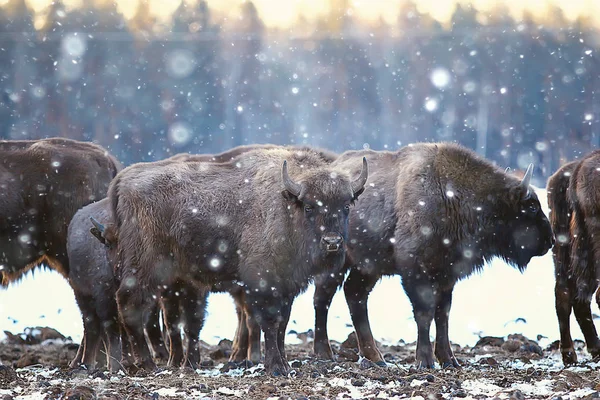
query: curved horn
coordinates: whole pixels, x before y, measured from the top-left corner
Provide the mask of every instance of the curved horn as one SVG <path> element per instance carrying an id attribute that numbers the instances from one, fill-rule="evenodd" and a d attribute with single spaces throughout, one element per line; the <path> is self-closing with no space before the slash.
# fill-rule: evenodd
<path id="1" fill-rule="evenodd" d="M 360 193 L 363 190 L 368 178 L 368 164 L 366 158 L 367 157 L 363 157 L 363 163 L 361 173 L 359 177 L 354 181 L 352 183 L 352 189 L 354 194 Z"/>
<path id="2" fill-rule="evenodd" d="M 287 165 L 287 161 L 285 160 L 284 159 L 282 170 L 282 177 L 284 185 L 286 190 L 296 197 L 300 197 L 299 196 L 301 192 L 301 185 L 293 181 L 290 177 L 288 173 Z"/>
<path id="3" fill-rule="evenodd" d="M 528 167 L 524 176 L 521 182 L 521 185 L 523 188 L 528 190 L 533 172 L 533 165 L 531 162 Z"/>
<path id="4" fill-rule="evenodd" d="M 506 167 L 504 171 L 505 173 L 509 173 L 510 171 L 510 167 Z"/>
<path id="5" fill-rule="evenodd" d="M 105 230 L 105 226 L 95 219 L 94 217 L 90 216 L 90 219 L 95 228 L 98 229 L 99 232 L 103 234 Z"/>

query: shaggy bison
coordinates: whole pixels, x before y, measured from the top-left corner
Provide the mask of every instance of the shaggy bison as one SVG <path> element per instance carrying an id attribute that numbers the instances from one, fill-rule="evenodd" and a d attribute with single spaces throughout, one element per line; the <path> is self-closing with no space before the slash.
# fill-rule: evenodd
<path id="1" fill-rule="evenodd" d="M 57 271 L 66 277 L 70 271 L 66 248 L 68 224 L 76 211 L 87 204 L 105 197 L 110 182 L 120 168 L 119 163 L 103 148 L 94 144 L 59 138 L 22 141 L 0 141 L 0 270 L 3 286 L 8 286 L 10 282 L 17 280 L 28 271 L 44 264 Z"/>
<path id="2" fill-rule="evenodd" d="M 284 352 L 284 337 L 293 299 L 306 287 L 313 276 L 328 270 L 335 271 L 344 264 L 350 206 L 363 191 L 368 175 L 366 158 L 359 175 L 353 181 L 342 169 L 331 167 L 317 152 L 286 149 L 265 149 L 246 152 L 230 162 L 220 164 L 199 162 L 153 163 L 134 165 L 122 171 L 112 183 L 109 192 L 118 238 L 119 266 L 117 270 L 120 284 L 117 294 L 120 314 L 140 365 L 151 370 L 155 366 L 144 343 L 143 324 L 154 295 L 162 288 L 180 280 L 206 286 L 218 283 L 239 282 L 244 285 L 246 302 L 252 310 L 265 335 L 265 367 L 275 375 L 287 373 L 289 369 Z M 292 175 L 288 174 L 288 162 Z"/>
<path id="3" fill-rule="evenodd" d="M 562 359 L 565 365 L 577 363 L 577 358 L 570 333 L 570 316 L 573 311 L 584 336 L 588 352 L 597 360 L 600 356 L 600 341 L 593 322 L 590 305 L 593 296 L 598 287 L 598 273 L 597 264 L 600 248 L 592 238 L 600 233 L 599 216 L 600 218 L 599 197 L 600 180 L 597 173 L 600 168 L 600 151 L 594 151 L 579 161 L 571 162 L 563 166 L 549 179 L 547 187 L 550 212 L 550 219 L 557 241 L 553 249 L 556 283 L 555 289 L 556 309 L 559 324 Z M 596 301 L 600 306 L 600 292 L 596 292 Z"/>
<path id="4" fill-rule="evenodd" d="M 352 170 L 360 158 L 367 157 L 371 169 L 369 195 L 360 198 L 350 217 L 350 236 L 346 264 L 350 271 L 344 285 L 345 295 L 357 336 L 361 355 L 378 364 L 384 364 L 384 359 L 375 344 L 368 319 L 367 306 L 368 294 L 383 275 L 401 275 L 403 287 L 411 302 L 418 329 L 416 364 L 421 367 L 434 367 L 434 355 L 429 336 L 431 321 L 436 320 L 435 356 L 443 367 L 459 366 L 450 347 L 448 335 L 448 318 L 454 285 L 459 280 L 482 268 L 486 260 L 499 257 L 523 271 L 532 257 L 545 254 L 551 247 L 553 240 L 550 224 L 541 209 L 537 196 L 529 186 L 531 166 L 521 182 L 463 147 L 449 143 L 421 144 L 407 146 L 395 152 L 353 151 L 342 154 L 333 164 L 338 168 Z M 315 296 L 316 328 L 314 345 L 317 356 L 332 358 L 326 331 L 327 311 L 332 298 L 343 279 L 343 275 L 321 276 L 322 282 L 317 282 Z"/>
<path id="5" fill-rule="evenodd" d="M 121 342 L 121 334 L 116 297 L 118 282 L 115 278 L 113 268 L 116 261 L 117 242 L 108 198 L 88 205 L 77 212 L 69 225 L 67 249 L 71 265 L 69 276 L 69 282 L 73 290 L 83 318 L 84 333 L 81 347 L 76 357 L 71 363 L 71 367 L 82 365 L 89 369 L 93 368 L 104 341 L 107 352 L 109 369 L 116 372 L 121 366 L 121 343 L 127 349 L 127 341 Z M 168 359 L 170 365 L 189 365 L 193 368 L 198 367 L 199 355 L 197 347 L 198 336 L 204 320 L 207 292 L 199 290 L 182 282 L 177 282 L 161 292 L 160 300 L 164 316 L 164 325 L 168 334 L 170 347 L 167 352 L 160 332 L 158 317 L 158 304 L 154 302 L 152 311 L 145 327 L 151 345 L 158 357 Z M 178 325 L 183 315 L 184 331 L 188 339 L 187 352 L 183 355 L 183 346 Z M 102 357 L 100 365 L 104 364 Z"/>

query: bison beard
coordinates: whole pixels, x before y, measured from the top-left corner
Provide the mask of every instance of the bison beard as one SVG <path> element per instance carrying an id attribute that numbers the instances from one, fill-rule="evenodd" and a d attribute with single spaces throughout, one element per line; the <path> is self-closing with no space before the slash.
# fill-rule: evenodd
<path id="1" fill-rule="evenodd" d="M 556 311 L 559 324 L 562 359 L 565 365 L 576 364 L 577 358 L 570 333 L 570 317 L 572 309 L 584 336 L 588 352 L 596 359 L 600 358 L 600 340 L 594 325 L 590 305 L 594 292 L 596 292 L 596 301 L 600 306 L 600 291 L 598 291 L 598 270 L 596 266 L 600 248 L 592 238 L 600 234 L 600 226 L 598 222 L 599 211 L 598 207 L 600 182 L 597 177 L 600 164 L 600 151 L 595 151 L 585 156 L 582 160 L 569 163 L 560 168 L 549 180 L 547 185 L 551 222 L 557 242 L 553 249 L 556 282 L 555 289 Z"/>
<path id="2" fill-rule="evenodd" d="M 368 173 L 365 159 L 361 172 L 353 182 L 343 169 L 331 167 L 318 152 L 286 149 L 263 149 L 244 153 L 231 162 L 222 164 L 194 162 L 143 164 L 127 168 L 112 182 L 109 194 L 118 234 L 119 279 L 121 283 L 117 293 L 119 310 L 137 359 L 142 367 L 149 369 L 156 368 L 144 342 L 142 326 L 157 288 L 170 285 L 177 280 L 196 283 L 201 286 L 238 281 L 244 284 L 246 301 L 265 334 L 265 367 L 275 375 L 287 373 L 289 369 L 284 352 L 284 337 L 293 299 L 306 287 L 313 276 L 326 271 L 336 271 L 343 265 L 350 205 L 363 192 Z M 286 159 L 294 178 L 288 173 Z"/>
<path id="3" fill-rule="evenodd" d="M 94 201 L 105 197 L 110 182 L 120 168 L 119 163 L 103 148 L 94 144 L 59 138 L 24 141 L 0 141 L 0 271 L 3 287 L 19 279 L 28 271 L 44 264 L 56 270 L 66 277 L 70 271 L 66 248 L 68 224 L 78 209 Z"/>
<path id="4" fill-rule="evenodd" d="M 416 360 L 418 367 L 434 367 L 434 354 L 429 337 L 431 321 L 436 320 L 435 357 L 444 368 L 460 366 L 452 353 L 448 336 L 448 317 L 455 283 L 483 266 L 484 262 L 498 256 L 522 270 L 533 256 L 544 255 L 553 243 L 550 225 L 542 211 L 536 194 L 529 188 L 530 168 L 522 182 L 464 148 L 453 144 L 415 144 L 393 152 L 358 151 L 343 153 L 332 165 L 350 170 L 360 157 L 367 157 L 372 172 L 369 178 L 371 195 L 360 199 L 350 217 L 350 240 L 345 267 L 350 270 L 344 285 L 344 291 L 357 336 L 361 355 L 378 364 L 385 365 L 384 359 L 375 344 L 368 319 L 367 303 L 369 292 L 383 275 L 401 275 L 403 287 L 411 302 L 418 329 Z M 316 317 L 314 350 L 318 357 L 333 358 L 326 331 L 327 314 L 332 298 L 344 277 L 343 273 L 318 277 L 314 300 Z"/>

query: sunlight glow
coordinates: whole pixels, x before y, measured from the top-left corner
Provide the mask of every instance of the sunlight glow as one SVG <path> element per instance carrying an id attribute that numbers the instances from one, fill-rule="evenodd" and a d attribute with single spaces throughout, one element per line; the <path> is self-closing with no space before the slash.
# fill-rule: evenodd
<path id="1" fill-rule="evenodd" d="M 398 23 L 402 6 L 408 4 L 410 0 L 253 0 L 261 18 L 267 27 L 288 28 L 304 19 L 310 23 L 323 18 L 336 18 L 347 15 L 372 23 L 383 21 L 391 25 Z M 554 7 L 559 7 L 566 19 L 571 21 L 581 16 L 590 18 L 596 23 L 600 23 L 600 1 L 594 0 L 525 0 L 413 0 L 419 12 L 428 14 L 444 24 L 448 23 L 458 3 L 467 6 L 471 4 L 478 10 L 484 20 L 493 15 L 494 10 L 500 7 L 507 7 L 513 17 L 520 18 L 524 12 L 530 12 L 534 17 L 553 21 L 559 18 Z M 119 11 L 128 19 L 132 18 L 138 10 L 141 1 L 147 5 L 151 14 L 159 21 L 167 21 L 181 3 L 181 0 L 116 0 Z M 235 20 L 239 15 L 240 5 L 249 0 L 207 0 L 210 9 L 229 20 Z M 52 0 L 25 0 L 36 13 L 43 13 Z M 83 0 L 61 0 L 69 8 L 78 7 L 88 2 Z M 0 0 L 0 5 L 10 3 L 16 0 Z M 183 0 L 192 5 L 199 0 Z M 106 0 L 97 0 L 93 3 L 100 3 Z"/>

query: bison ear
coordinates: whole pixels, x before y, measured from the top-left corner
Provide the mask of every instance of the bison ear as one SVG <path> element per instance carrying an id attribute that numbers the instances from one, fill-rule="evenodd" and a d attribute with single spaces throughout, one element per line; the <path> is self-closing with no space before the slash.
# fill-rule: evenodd
<path id="1" fill-rule="evenodd" d="M 288 201 L 293 202 L 298 201 L 298 197 L 297 197 L 286 189 L 285 189 L 281 191 L 282 196 Z"/>
<path id="2" fill-rule="evenodd" d="M 528 199 L 530 197 L 530 193 L 528 188 L 526 188 L 521 185 L 517 185 L 510 188 L 510 192 L 509 193 L 510 199 L 513 204 L 519 203 L 523 201 Z"/>
<path id="3" fill-rule="evenodd" d="M 99 229 L 95 227 L 91 227 L 93 228 L 90 228 L 90 233 L 98 240 L 102 243 L 102 244 L 107 245 L 106 241 Z"/>

